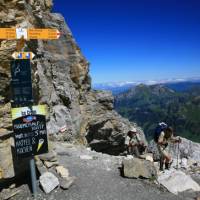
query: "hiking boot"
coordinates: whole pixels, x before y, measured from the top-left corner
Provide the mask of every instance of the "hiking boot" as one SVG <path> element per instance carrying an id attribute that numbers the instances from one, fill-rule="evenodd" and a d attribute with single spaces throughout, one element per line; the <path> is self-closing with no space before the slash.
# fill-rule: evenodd
<path id="1" fill-rule="evenodd" d="M 170 168 L 170 163 L 165 163 L 165 169 L 169 170 Z"/>
<path id="2" fill-rule="evenodd" d="M 158 170 L 163 171 L 164 171 L 163 166 L 164 165 L 163 161 L 160 161 L 160 169 Z"/>
<path id="3" fill-rule="evenodd" d="M 173 160 L 169 163 L 165 163 L 165 169 L 169 170 L 173 162 Z"/>

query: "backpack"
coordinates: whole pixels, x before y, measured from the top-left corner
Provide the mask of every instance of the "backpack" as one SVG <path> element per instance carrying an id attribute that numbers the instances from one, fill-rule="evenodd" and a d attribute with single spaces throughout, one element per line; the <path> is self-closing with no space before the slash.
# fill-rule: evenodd
<path id="1" fill-rule="evenodd" d="M 166 123 L 162 122 L 160 123 L 159 123 L 155 130 L 154 135 L 154 140 L 157 144 L 160 135 L 162 131 L 164 131 L 168 126 Z"/>

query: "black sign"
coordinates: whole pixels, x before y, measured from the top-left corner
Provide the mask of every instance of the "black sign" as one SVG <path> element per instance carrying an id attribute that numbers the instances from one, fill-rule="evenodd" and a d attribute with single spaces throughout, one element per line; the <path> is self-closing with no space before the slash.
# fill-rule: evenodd
<path id="1" fill-rule="evenodd" d="M 32 87 L 32 83 L 30 82 L 25 83 L 21 83 L 11 82 L 12 94 L 12 99 L 14 102 L 13 104 L 17 105 L 22 106 L 30 105 L 31 104 L 33 100 Z"/>
<path id="2" fill-rule="evenodd" d="M 26 59 L 22 60 L 24 59 L 20 60 L 17 60 L 11 61 L 11 71 L 12 81 L 17 82 L 31 82 L 31 69 L 30 60 L 24 60 Z"/>
<path id="3" fill-rule="evenodd" d="M 27 157 L 44 153 L 48 152 L 48 143 L 47 138 L 46 123 L 45 116 L 43 115 L 39 115 L 35 114 L 37 115 L 27 115 L 13 120 L 13 127 L 14 133 L 15 145 L 16 153 L 18 157 Z"/>
<path id="4" fill-rule="evenodd" d="M 30 60 L 15 60 L 11 62 L 11 71 L 12 79 L 11 83 L 12 93 L 12 98 L 13 102 L 12 103 L 12 107 L 21 106 L 27 106 L 32 104 L 33 100 L 32 90 L 31 73 Z"/>

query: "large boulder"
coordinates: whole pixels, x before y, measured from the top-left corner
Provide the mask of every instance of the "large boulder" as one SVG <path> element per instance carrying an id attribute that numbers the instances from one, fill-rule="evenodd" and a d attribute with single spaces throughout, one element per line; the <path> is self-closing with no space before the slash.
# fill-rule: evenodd
<path id="1" fill-rule="evenodd" d="M 53 174 L 50 172 L 46 172 L 40 176 L 39 180 L 42 187 L 45 192 L 45 193 L 49 193 L 59 185 L 59 181 L 57 177 Z"/>
<path id="2" fill-rule="evenodd" d="M 137 178 L 141 177 L 146 178 L 156 178 L 157 176 L 157 171 L 153 163 L 153 162 L 150 161 L 137 158 L 130 158 L 128 157 L 124 159 L 122 164 L 123 166 L 123 174 L 125 177 L 132 178 Z"/>
<path id="3" fill-rule="evenodd" d="M 166 171 L 160 175 L 159 174 L 158 181 L 158 182 L 168 189 L 170 192 L 177 195 L 180 192 L 186 191 L 187 190 L 200 191 L 200 187 L 190 176 L 185 174 L 185 173 L 179 170 L 175 170 L 171 169 L 173 170 Z"/>

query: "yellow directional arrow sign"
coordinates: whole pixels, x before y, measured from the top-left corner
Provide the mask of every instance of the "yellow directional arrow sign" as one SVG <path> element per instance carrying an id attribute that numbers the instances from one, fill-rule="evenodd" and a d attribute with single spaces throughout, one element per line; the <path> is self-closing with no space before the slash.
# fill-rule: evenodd
<path id="1" fill-rule="evenodd" d="M 12 39 L 10 40 L 16 39 L 16 29 L 14 28 L 0 28 L 0 39 Z"/>
<path id="2" fill-rule="evenodd" d="M 28 59 L 32 60 L 35 56 L 35 54 L 31 52 L 14 52 L 12 55 L 13 58 L 16 59 Z"/>
<path id="3" fill-rule="evenodd" d="M 0 28 L 0 39 L 9 39 L 11 40 L 24 38 L 25 39 L 37 39 L 48 40 L 52 40 L 59 39 L 60 35 L 60 32 L 56 29 L 34 29 L 16 28 Z"/>
<path id="4" fill-rule="evenodd" d="M 60 36 L 60 32 L 56 29 L 28 29 L 28 39 L 37 39 L 48 40 L 52 40 L 59 39 Z"/>

